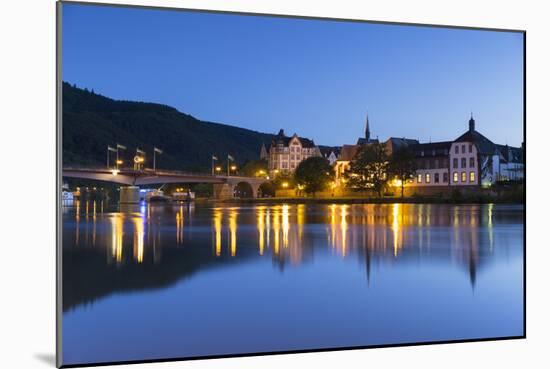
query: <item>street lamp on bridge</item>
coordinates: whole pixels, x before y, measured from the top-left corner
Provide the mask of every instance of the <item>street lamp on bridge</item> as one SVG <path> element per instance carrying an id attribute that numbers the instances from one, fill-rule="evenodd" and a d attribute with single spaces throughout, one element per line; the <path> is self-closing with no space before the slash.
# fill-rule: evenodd
<path id="1" fill-rule="evenodd" d="M 126 150 L 126 146 L 122 145 L 117 143 L 116 146 L 116 168 L 118 172 L 119 166 L 119 154 L 118 150 Z"/>
<path id="2" fill-rule="evenodd" d="M 114 148 L 108 145 L 107 146 L 107 169 L 111 168 L 110 167 L 110 152 L 117 152 L 117 149 Z"/>

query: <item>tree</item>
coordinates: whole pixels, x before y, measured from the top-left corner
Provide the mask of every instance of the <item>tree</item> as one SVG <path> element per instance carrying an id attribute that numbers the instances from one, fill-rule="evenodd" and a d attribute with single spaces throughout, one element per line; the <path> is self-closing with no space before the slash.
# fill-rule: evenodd
<path id="1" fill-rule="evenodd" d="M 268 171 L 268 162 L 264 158 L 259 160 L 249 160 L 239 169 L 239 173 L 244 176 L 253 177 L 263 177 L 267 175 Z"/>
<path id="2" fill-rule="evenodd" d="M 347 182 L 347 186 L 354 190 L 363 191 L 369 189 L 374 190 L 381 198 L 383 189 L 387 179 L 388 156 L 385 150 L 385 145 L 380 143 L 362 145 L 352 160 L 349 169 L 346 174 Z"/>
<path id="3" fill-rule="evenodd" d="M 291 189 L 295 187 L 295 181 L 293 176 L 289 174 L 285 173 L 280 173 L 272 180 L 273 184 L 276 189 Z"/>
<path id="4" fill-rule="evenodd" d="M 315 195 L 315 193 L 324 189 L 334 178 L 334 173 L 333 169 L 325 158 L 319 157 L 311 157 L 300 162 L 294 173 L 294 179 L 299 186 L 303 186 L 304 192 Z"/>
<path id="5" fill-rule="evenodd" d="M 401 197 L 405 196 L 404 195 L 404 186 L 405 182 L 414 176 L 416 171 L 416 166 L 414 154 L 408 147 L 403 147 L 392 154 L 390 161 L 388 165 L 388 172 L 389 176 L 397 179 L 400 181 L 401 193 Z"/>

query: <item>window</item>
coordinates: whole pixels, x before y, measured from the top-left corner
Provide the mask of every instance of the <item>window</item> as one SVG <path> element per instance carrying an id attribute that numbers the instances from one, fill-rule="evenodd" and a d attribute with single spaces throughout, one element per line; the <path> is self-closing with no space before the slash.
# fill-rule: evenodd
<path id="1" fill-rule="evenodd" d="M 461 168 L 466 168 L 466 158 L 461 158 Z"/>
<path id="2" fill-rule="evenodd" d="M 476 167 L 475 166 L 475 158 L 471 157 L 470 160 L 470 168 Z"/>
<path id="3" fill-rule="evenodd" d="M 435 156 L 436 155 L 436 151 L 434 148 L 432 151 L 432 156 Z"/>
<path id="4" fill-rule="evenodd" d="M 466 172 L 462 172 L 461 175 L 461 182 L 466 182 Z"/>
<path id="5" fill-rule="evenodd" d="M 291 160 L 295 160 L 295 156 L 293 155 L 291 155 Z"/>
<path id="6" fill-rule="evenodd" d="M 476 172 L 472 171 L 470 173 L 470 182 L 475 182 L 475 173 Z"/>
<path id="7" fill-rule="evenodd" d="M 462 150 L 462 153 L 465 153 L 466 152 L 465 147 L 465 145 L 463 145 L 461 146 Z"/>
<path id="8" fill-rule="evenodd" d="M 453 161 L 453 168 L 458 168 L 458 158 L 454 158 Z"/>
<path id="9" fill-rule="evenodd" d="M 457 144 L 455 147 L 455 154 L 458 154 L 459 152 L 459 148 Z"/>
<path id="10" fill-rule="evenodd" d="M 426 176 L 426 183 L 430 183 L 431 179 L 431 177 L 429 173 L 427 173 Z"/>
<path id="11" fill-rule="evenodd" d="M 439 160 L 437 159 L 436 158 L 434 168 L 437 169 L 439 168 Z"/>
<path id="12" fill-rule="evenodd" d="M 445 172 L 443 174 L 443 182 L 446 183 L 448 182 L 448 174 L 449 173 Z"/>
<path id="13" fill-rule="evenodd" d="M 453 172 L 453 182 L 458 182 L 458 174 L 457 172 Z"/>
<path id="14" fill-rule="evenodd" d="M 424 151 L 421 151 L 421 155 L 423 158 L 424 154 Z"/>
<path id="15" fill-rule="evenodd" d="M 434 183 L 439 183 L 439 173 L 435 173 L 434 176 Z"/>
<path id="16" fill-rule="evenodd" d="M 472 153 L 473 149 L 473 145 L 471 143 L 469 146 L 469 153 Z"/>
<path id="17" fill-rule="evenodd" d="M 420 183 L 422 183 L 422 174 L 418 174 L 417 178 L 417 182 Z"/>

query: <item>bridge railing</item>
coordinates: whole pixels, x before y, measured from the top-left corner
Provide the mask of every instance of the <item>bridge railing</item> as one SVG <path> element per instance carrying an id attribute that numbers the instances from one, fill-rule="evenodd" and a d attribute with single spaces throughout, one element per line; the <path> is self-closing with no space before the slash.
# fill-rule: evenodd
<path id="1" fill-rule="evenodd" d="M 207 172 L 194 172 L 175 170 L 167 170 L 147 168 L 139 170 L 136 170 L 132 167 L 119 167 L 118 169 L 120 174 L 147 175 L 164 175 L 168 176 L 172 175 L 183 176 L 206 177 L 221 178 L 235 177 L 236 178 L 253 178 L 259 180 L 263 178 L 249 177 L 236 175 L 232 176 L 222 175 L 218 175 Z M 110 168 L 95 166 L 97 167 L 63 167 L 63 171 L 72 171 L 99 172 L 103 172 L 108 173 L 114 170 L 116 168 Z"/>

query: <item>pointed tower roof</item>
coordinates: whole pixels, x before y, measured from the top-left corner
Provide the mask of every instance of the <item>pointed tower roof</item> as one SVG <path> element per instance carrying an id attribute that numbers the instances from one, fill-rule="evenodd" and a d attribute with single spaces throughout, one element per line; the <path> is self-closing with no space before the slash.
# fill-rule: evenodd
<path id="1" fill-rule="evenodd" d="M 369 122 L 368 113 L 367 111 L 366 120 L 365 137 L 367 142 L 370 141 L 370 129 Z"/>

